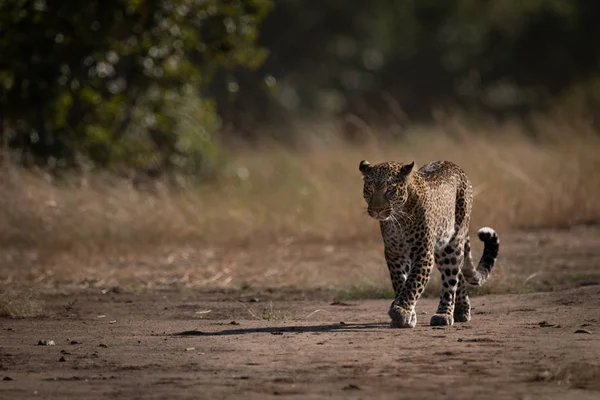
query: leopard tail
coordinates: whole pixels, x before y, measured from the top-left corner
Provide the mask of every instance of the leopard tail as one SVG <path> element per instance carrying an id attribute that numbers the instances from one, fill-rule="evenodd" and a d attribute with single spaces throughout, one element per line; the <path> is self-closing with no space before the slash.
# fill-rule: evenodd
<path id="1" fill-rule="evenodd" d="M 467 282 L 472 285 L 481 286 L 486 282 L 496 262 L 499 251 L 499 239 L 495 230 L 488 227 L 484 227 L 479 230 L 478 235 L 479 238 L 484 244 L 483 254 L 476 269 L 474 266 L 472 258 L 469 238 L 467 238 L 464 247 L 465 261 L 462 272 Z"/>

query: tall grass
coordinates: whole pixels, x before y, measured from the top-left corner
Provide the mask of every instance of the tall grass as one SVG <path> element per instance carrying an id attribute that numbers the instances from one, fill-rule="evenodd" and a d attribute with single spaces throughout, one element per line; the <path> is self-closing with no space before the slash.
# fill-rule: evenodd
<path id="1" fill-rule="evenodd" d="M 128 180 L 98 175 L 52 182 L 41 175 L 14 169 L 10 175 L 3 174 L 0 184 L 0 243 L 7 245 L 60 248 L 87 247 L 93 248 L 182 243 L 199 240 L 208 242 L 267 241 L 285 236 L 309 240 L 341 240 L 371 237 L 378 227 L 365 217 L 358 161 L 364 159 L 374 162 L 390 160 L 416 161 L 417 166 L 439 159 L 451 160 L 462 166 L 474 184 L 475 196 L 472 223 L 473 229 L 488 224 L 500 229 L 563 226 L 600 220 L 600 203 L 596 200 L 600 194 L 600 138 L 565 135 L 560 141 L 541 143 L 533 142 L 511 132 L 495 132 L 482 135 L 473 134 L 458 141 L 436 130 L 413 131 L 406 139 L 393 143 L 370 142 L 362 145 L 351 145 L 339 141 L 324 146 L 294 151 L 272 144 L 251 151 L 237 150 L 232 156 L 232 162 L 217 181 L 183 190 L 172 191 L 160 186 L 152 193 L 135 189 Z"/>
<path id="2" fill-rule="evenodd" d="M 532 141 L 516 126 L 492 126 L 482 132 L 455 125 L 450 135 L 447 127 L 414 128 L 402 138 L 394 141 L 367 137 L 361 145 L 347 143 L 324 126 L 303 132 L 305 145 L 295 150 L 271 143 L 231 150 L 231 161 L 217 180 L 175 191 L 158 185 L 152 193 L 135 189 L 128 180 L 98 174 L 58 180 L 18 169 L 2 172 L 0 182 L 0 246 L 5 249 L 34 250 L 49 259 L 56 254 L 72 254 L 90 262 L 117 255 L 122 257 L 164 247 L 221 245 L 233 249 L 237 246 L 259 246 L 277 243 L 379 243 L 378 225 L 365 216 L 358 162 L 363 159 L 375 162 L 390 160 L 415 161 L 418 167 L 432 160 L 451 160 L 463 167 L 476 188 L 472 224 L 473 231 L 484 225 L 503 231 L 526 228 L 566 226 L 600 220 L 600 176 L 597 172 L 600 167 L 600 138 L 592 132 L 575 132 L 570 128 L 549 124 L 544 134 Z M 328 141 L 321 140 L 324 136 L 319 129 L 327 129 Z"/>

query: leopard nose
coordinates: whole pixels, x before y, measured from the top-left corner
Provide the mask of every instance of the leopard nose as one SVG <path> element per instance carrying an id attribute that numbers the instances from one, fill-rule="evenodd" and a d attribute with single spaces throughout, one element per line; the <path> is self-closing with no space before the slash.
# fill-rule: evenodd
<path id="1" fill-rule="evenodd" d="M 379 219 L 385 212 L 383 208 L 369 208 L 368 210 L 368 214 L 373 218 Z"/>

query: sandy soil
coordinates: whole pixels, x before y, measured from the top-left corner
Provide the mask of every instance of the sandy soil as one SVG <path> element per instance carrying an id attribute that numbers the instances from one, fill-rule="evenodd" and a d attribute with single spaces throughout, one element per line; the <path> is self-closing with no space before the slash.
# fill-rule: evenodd
<path id="1" fill-rule="evenodd" d="M 388 300 L 359 300 L 333 303 L 329 294 L 283 291 L 249 293 L 237 291 L 156 291 L 143 294 L 83 292 L 76 295 L 53 295 L 46 298 L 47 317 L 34 319 L 0 319 L 0 399 L 57 399 L 268 398 L 386 398 L 591 399 L 600 398 L 600 285 L 590 285 L 552 293 L 480 296 L 473 299 L 474 313 L 472 322 L 443 328 L 427 326 L 429 317 L 436 307 L 437 300 L 423 298 L 418 305 L 418 326 L 412 330 L 392 330 L 387 325 Z M 39 340 L 54 340 L 54 346 L 37 345 Z"/>

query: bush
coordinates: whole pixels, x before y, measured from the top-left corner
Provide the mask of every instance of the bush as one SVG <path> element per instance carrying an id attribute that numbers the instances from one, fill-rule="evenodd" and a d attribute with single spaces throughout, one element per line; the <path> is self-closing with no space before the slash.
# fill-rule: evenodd
<path id="1" fill-rule="evenodd" d="M 0 88 L 2 95 L 3 134 L 12 147 L 22 151 L 24 162 L 55 166 L 112 166 L 118 164 L 139 167 L 158 166 L 162 169 L 193 172 L 211 165 L 216 149 L 215 136 L 219 122 L 212 104 L 200 95 L 217 69 L 240 67 L 255 68 L 263 61 L 266 52 L 255 44 L 258 25 L 270 7 L 270 0 L 93 0 L 88 2 L 8 0 L 0 4 L 0 51 L 3 61 L 0 71 Z"/>

